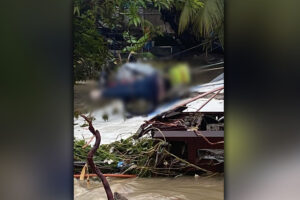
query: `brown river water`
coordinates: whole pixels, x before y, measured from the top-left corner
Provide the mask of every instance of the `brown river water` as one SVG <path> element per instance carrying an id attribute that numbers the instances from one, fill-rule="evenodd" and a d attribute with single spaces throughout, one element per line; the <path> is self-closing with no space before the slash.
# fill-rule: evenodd
<path id="1" fill-rule="evenodd" d="M 210 177 L 181 176 L 183 177 L 171 178 L 130 178 L 126 179 L 110 178 L 108 179 L 113 192 L 118 192 L 130 200 L 219 200 L 224 199 L 224 176 Z M 85 181 L 79 181 L 78 179 L 74 179 L 74 200 L 107 200 L 106 195 L 101 182 L 97 181 L 97 179 L 90 180 L 89 186 Z"/>

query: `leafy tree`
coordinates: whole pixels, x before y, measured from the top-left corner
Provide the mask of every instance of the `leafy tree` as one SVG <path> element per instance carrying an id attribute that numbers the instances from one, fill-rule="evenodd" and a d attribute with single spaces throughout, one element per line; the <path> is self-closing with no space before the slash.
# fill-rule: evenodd
<path id="1" fill-rule="evenodd" d="M 96 25 L 96 5 L 91 1 L 83 1 L 77 0 L 74 2 L 73 25 L 73 39 L 74 43 L 73 50 L 73 59 L 74 75 L 75 81 L 80 80 L 84 80 L 94 78 L 95 72 L 99 71 L 101 67 L 106 61 L 106 59 L 110 57 L 107 47 L 106 43 L 102 37 L 97 30 Z"/>
<path id="2" fill-rule="evenodd" d="M 153 26 L 153 24 L 147 20 L 141 17 L 140 13 L 139 13 L 142 8 L 150 7 L 159 9 L 169 9 L 173 0 L 115 0 L 108 0 L 101 5 L 109 5 L 111 10 L 111 14 L 102 14 L 101 21 L 106 21 L 107 26 L 109 23 L 111 27 L 120 27 L 124 30 L 123 35 L 126 45 L 121 51 L 129 53 L 132 52 L 138 52 L 144 45 L 149 40 L 157 35 L 161 35 L 162 31 L 157 27 Z M 137 29 L 141 31 L 143 35 L 137 34 Z"/>
<path id="3" fill-rule="evenodd" d="M 123 32 L 123 38 L 125 42 L 124 46 L 122 50 L 127 53 L 138 52 L 150 38 L 157 34 L 161 33 L 159 29 L 155 27 L 148 21 L 142 18 L 139 12 L 140 9 L 150 6 L 160 9 L 169 7 L 171 0 L 164 0 L 160 1 L 156 0 L 74 0 L 73 25 L 73 39 L 74 43 L 73 58 L 74 73 L 75 81 L 80 80 L 84 80 L 97 77 L 101 67 L 109 61 L 117 61 L 108 50 L 108 45 L 112 40 L 101 33 L 99 29 L 104 28 L 118 32 Z M 141 34 L 136 34 L 138 29 Z"/>
<path id="4" fill-rule="evenodd" d="M 184 31 L 188 31 L 199 38 L 204 38 L 209 41 L 213 41 L 217 37 L 223 45 L 224 9 L 224 0 L 74 0 L 73 25 L 73 40 L 74 42 L 73 61 L 75 80 L 84 80 L 96 77 L 101 69 L 107 62 L 116 60 L 109 51 L 108 45 L 113 39 L 99 31 L 103 29 L 109 30 L 120 34 L 124 41 L 122 44 L 122 51 L 128 53 L 139 52 L 146 42 L 157 35 L 161 35 L 162 31 L 157 28 L 150 22 L 144 19 L 140 14 L 141 9 L 149 8 L 149 7 L 157 9 L 160 11 L 167 10 L 175 10 L 180 15 L 179 20 L 175 20 L 179 35 Z"/>

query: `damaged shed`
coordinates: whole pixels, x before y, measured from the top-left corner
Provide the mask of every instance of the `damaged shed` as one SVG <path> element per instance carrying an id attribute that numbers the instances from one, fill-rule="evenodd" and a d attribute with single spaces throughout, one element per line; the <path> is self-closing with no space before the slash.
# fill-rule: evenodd
<path id="1" fill-rule="evenodd" d="M 201 109 L 216 97 L 225 87 L 222 86 L 196 96 L 190 99 L 170 110 L 162 113 L 145 122 L 138 131 L 138 137 L 141 137 L 146 134 L 150 134 L 152 138 L 166 141 L 168 145 L 168 151 L 177 156 L 191 163 L 207 170 L 220 172 L 224 171 L 224 111 L 221 110 L 212 112 L 206 111 L 201 111 Z M 203 104 L 191 112 L 188 105 L 198 100 L 203 100 L 204 97 L 208 97 Z M 190 170 L 196 170 L 194 168 Z"/>

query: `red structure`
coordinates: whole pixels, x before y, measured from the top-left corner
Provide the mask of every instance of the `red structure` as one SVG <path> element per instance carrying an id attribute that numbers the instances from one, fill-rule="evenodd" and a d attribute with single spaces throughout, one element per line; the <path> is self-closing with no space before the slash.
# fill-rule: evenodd
<path id="1" fill-rule="evenodd" d="M 137 133 L 139 137 L 149 132 L 153 138 L 164 140 L 168 143 L 169 151 L 173 154 L 193 164 L 210 171 L 216 171 L 220 172 L 224 171 L 224 112 L 198 112 L 199 108 L 196 112 L 182 112 L 187 108 L 187 104 L 211 93 L 216 92 L 204 105 L 205 105 L 218 94 L 224 87 L 220 87 L 209 92 L 199 95 L 168 111 L 156 116 L 142 125 Z"/>

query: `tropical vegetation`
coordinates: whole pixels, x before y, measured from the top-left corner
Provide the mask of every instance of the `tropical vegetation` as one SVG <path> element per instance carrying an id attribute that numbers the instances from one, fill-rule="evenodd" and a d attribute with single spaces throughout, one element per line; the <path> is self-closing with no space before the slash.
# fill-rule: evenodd
<path id="1" fill-rule="evenodd" d="M 122 53 L 133 53 L 138 52 L 142 49 L 146 42 L 158 35 L 163 35 L 163 31 L 156 27 L 149 21 L 145 19 L 141 16 L 142 9 L 150 8 L 158 10 L 163 14 L 164 11 L 172 11 L 179 16 L 175 20 L 177 30 L 174 30 L 179 36 L 185 32 L 188 32 L 200 40 L 207 41 L 213 41 L 218 40 L 223 46 L 224 30 L 224 0 L 75 0 L 73 12 L 73 54 L 74 80 L 84 80 L 96 77 L 101 69 L 111 63 L 119 64 L 121 62 L 120 55 L 115 54 L 109 50 L 110 45 L 115 45 L 114 41 L 105 34 L 109 31 L 116 33 L 121 33 L 124 42 L 121 46 Z"/>

